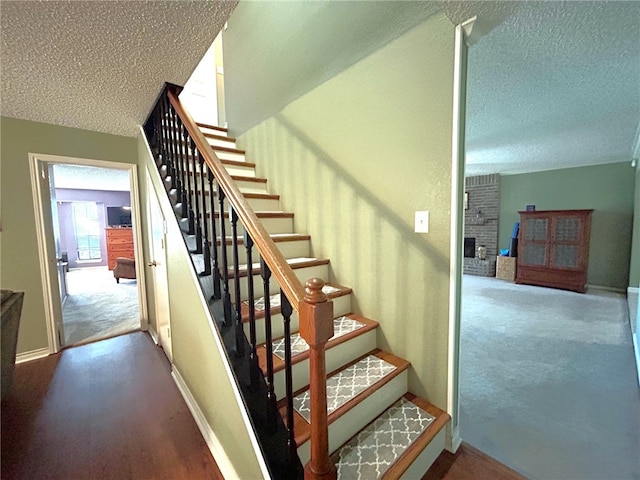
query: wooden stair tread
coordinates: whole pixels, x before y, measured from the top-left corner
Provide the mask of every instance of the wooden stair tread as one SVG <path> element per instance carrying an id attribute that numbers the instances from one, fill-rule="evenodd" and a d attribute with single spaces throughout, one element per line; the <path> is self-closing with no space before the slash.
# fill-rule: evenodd
<path id="1" fill-rule="evenodd" d="M 293 212 L 275 211 L 256 211 L 255 214 L 258 218 L 293 218 L 294 216 Z M 214 215 L 216 219 L 220 217 L 220 212 L 216 211 Z M 226 210 L 224 213 L 224 218 L 229 218 L 229 214 Z M 207 217 L 211 218 L 211 213 L 207 212 Z"/>
<path id="2" fill-rule="evenodd" d="M 325 285 L 335 288 L 339 290 L 326 295 L 330 299 L 334 299 L 342 296 L 351 294 L 353 290 L 349 287 L 346 287 L 331 283 L 326 283 Z M 242 316 L 243 322 L 249 322 L 249 307 L 247 303 L 243 302 L 242 305 Z M 265 314 L 265 310 L 255 310 L 255 318 L 258 319 L 264 318 Z M 278 314 L 282 311 L 280 305 L 275 307 L 271 307 L 270 311 L 272 315 Z"/>
<path id="3" fill-rule="evenodd" d="M 350 363 L 328 374 L 326 379 L 357 363 L 371 354 L 397 367 L 395 370 L 387 375 L 382 379 L 369 387 L 328 415 L 327 420 L 328 424 L 330 425 L 347 412 L 358 405 L 396 377 L 409 368 L 410 362 L 380 349 L 374 349 Z M 310 439 L 310 425 L 294 408 L 294 428 L 296 445 L 300 446 Z M 283 419 L 286 419 L 286 403 L 283 399 L 278 403 L 279 411 Z M 308 386 L 294 393 L 294 397 L 307 390 Z"/>
<path id="4" fill-rule="evenodd" d="M 292 269 L 297 269 L 310 267 L 329 264 L 330 263 L 328 259 L 308 258 L 304 256 L 305 260 L 300 260 L 299 262 L 297 258 L 287 259 L 287 262 Z M 246 264 L 240 266 L 239 277 L 247 277 L 248 271 Z M 252 275 L 260 275 L 260 269 L 259 264 L 254 264 L 252 271 Z M 235 273 L 233 269 L 229 269 L 228 272 L 229 278 L 235 278 Z"/>
<path id="5" fill-rule="evenodd" d="M 246 192 L 241 194 L 246 198 L 252 199 L 275 200 L 279 200 L 280 196 L 276 194 L 264 193 L 260 193 Z M 209 196 L 209 192 L 207 189 L 205 192 L 205 196 Z M 196 195 L 200 195 L 199 189 L 196 193 Z M 217 192 L 214 192 L 214 197 L 217 197 Z"/>
<path id="6" fill-rule="evenodd" d="M 271 239 L 274 243 L 290 242 L 297 241 L 303 241 L 310 240 L 311 236 L 307 234 L 289 233 L 282 234 L 271 234 L 269 235 Z M 232 245 L 232 237 L 228 235 L 225 239 L 225 245 Z M 244 237 L 237 237 L 237 241 L 239 245 L 244 245 Z M 219 236 L 216 241 L 216 243 L 219 246 L 221 242 Z"/>
<path id="7" fill-rule="evenodd" d="M 210 146 L 214 152 L 221 151 L 219 152 L 233 153 L 240 154 L 244 155 L 247 152 L 244 150 L 231 147 L 226 147 L 215 145 L 210 145 Z"/>
<path id="8" fill-rule="evenodd" d="M 411 393 L 406 393 L 404 398 L 424 410 L 435 418 L 431 424 L 419 435 L 403 453 L 387 470 L 381 478 L 390 480 L 400 478 L 403 473 L 407 470 L 434 438 L 446 425 L 450 420 L 450 415 L 426 400 Z"/>
<path id="9" fill-rule="evenodd" d="M 231 175 L 232 179 L 237 182 L 240 181 L 245 182 L 262 183 L 267 184 L 267 179 L 265 178 L 248 176 L 236 175 Z M 201 171 L 195 171 L 195 177 L 201 177 Z M 194 172 L 190 170 L 188 173 L 189 176 L 192 177 L 194 176 Z"/>
<path id="10" fill-rule="evenodd" d="M 256 164 L 252 162 L 248 162 L 240 160 L 219 159 L 220 163 L 224 165 L 233 166 L 244 167 L 255 168 Z M 187 162 L 192 162 L 194 157 L 190 153 L 186 155 Z M 199 175 L 200 171 L 195 172 Z M 191 170 L 188 171 L 191 173 Z"/>
<path id="11" fill-rule="evenodd" d="M 221 127 L 208 124 L 200 122 L 195 122 L 198 127 L 206 128 L 219 131 L 226 133 L 228 132 L 228 129 L 224 127 Z"/>
<path id="12" fill-rule="evenodd" d="M 205 137 L 223 141 L 234 142 L 236 142 L 236 138 L 222 135 L 219 135 L 207 132 L 202 132 Z"/>
<path id="13" fill-rule="evenodd" d="M 231 178 L 235 181 L 241 181 L 259 183 L 267 183 L 267 179 L 266 178 L 254 177 L 240 176 L 232 175 Z"/>

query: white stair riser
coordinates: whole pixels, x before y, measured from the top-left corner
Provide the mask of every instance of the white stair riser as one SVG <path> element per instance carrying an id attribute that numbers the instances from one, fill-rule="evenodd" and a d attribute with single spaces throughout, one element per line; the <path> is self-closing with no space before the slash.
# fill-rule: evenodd
<path id="1" fill-rule="evenodd" d="M 219 159 L 222 160 L 229 160 L 243 162 L 245 161 L 245 155 L 240 153 L 230 152 L 219 150 L 215 150 L 214 148 L 214 152 Z"/>
<path id="2" fill-rule="evenodd" d="M 223 165 L 229 174 L 235 176 L 256 177 L 255 171 L 255 167 L 249 164 L 245 165 L 235 165 L 223 164 Z M 195 169 L 196 173 L 196 177 L 199 187 L 200 183 L 200 174 L 201 170 L 198 164 Z M 188 171 L 193 173 L 194 169 L 193 162 L 189 159 L 188 166 Z M 208 188 L 208 174 L 205 178 L 206 185 Z M 191 180 L 193 183 L 193 175 Z"/>
<path id="3" fill-rule="evenodd" d="M 329 425 L 329 451 L 332 453 L 379 415 L 387 408 L 406 393 L 408 388 L 408 378 L 407 370 L 389 381 L 375 392 Z M 304 466 L 310 458 L 310 441 L 308 440 L 296 449 Z"/>
<path id="4" fill-rule="evenodd" d="M 270 218 L 259 218 L 268 233 L 272 234 L 289 233 L 293 233 L 293 218 L 289 217 L 283 217 Z M 226 236 L 232 236 L 231 223 L 229 219 L 225 217 L 225 232 Z M 238 236 L 242 237 L 245 231 L 240 220 L 237 221 L 237 228 Z M 215 219 L 216 225 L 216 230 L 217 236 L 221 234 L 219 217 Z"/>
<path id="5" fill-rule="evenodd" d="M 412 463 L 400 478 L 404 480 L 411 480 L 423 477 L 434 462 L 445 448 L 446 436 L 446 428 L 442 428 L 424 449 L 421 453 Z"/>
<path id="6" fill-rule="evenodd" d="M 230 139 L 222 139 L 207 137 L 205 137 L 210 146 L 217 146 L 229 148 L 237 148 L 236 145 L 235 141 L 231 141 Z M 216 135 L 220 136 L 222 136 L 217 133 L 213 133 Z"/>
<path id="7" fill-rule="evenodd" d="M 267 187 L 267 183 L 238 180 L 235 180 L 236 184 L 239 189 L 242 193 L 268 193 Z"/>
<path id="8" fill-rule="evenodd" d="M 265 211 L 280 211 L 279 199 L 252 198 L 246 198 L 246 200 L 254 211 L 254 212 Z M 206 195 L 205 200 L 205 205 L 207 213 L 211 211 L 211 202 L 208 195 Z M 216 196 L 214 196 L 215 208 L 217 212 L 219 209 L 219 204 Z"/>
<path id="9" fill-rule="evenodd" d="M 278 249 L 283 255 L 286 258 L 309 257 L 310 244 L 310 240 L 299 240 L 297 241 L 275 242 L 275 244 Z M 246 249 L 244 244 L 240 243 L 238 246 L 239 256 L 239 264 L 246 264 Z M 259 261 L 259 253 L 254 246 L 252 253 L 252 258 L 253 262 Z M 231 245 L 227 245 L 227 255 L 230 261 L 233 257 L 233 249 Z"/>
<path id="10" fill-rule="evenodd" d="M 351 313 L 351 295 L 349 294 L 332 299 L 333 305 L 333 316 L 337 317 Z M 272 315 L 272 338 L 276 339 L 284 336 L 283 320 L 281 314 L 277 313 Z M 257 344 L 261 344 L 265 343 L 264 318 L 256 319 L 256 326 Z M 294 311 L 291 320 L 291 333 L 295 333 L 299 330 L 298 323 L 298 317 L 297 312 Z M 248 339 L 250 331 L 248 323 L 244 323 L 245 332 Z"/>
<path id="11" fill-rule="evenodd" d="M 228 135 L 226 131 L 222 131 L 205 127 L 199 127 L 200 129 L 203 133 L 207 133 L 214 134 L 219 136 L 223 136 L 227 137 Z"/>
<path id="12" fill-rule="evenodd" d="M 304 285 L 309 278 L 316 277 L 321 278 L 326 281 L 328 278 L 328 264 L 324 264 L 310 267 L 298 268 L 293 270 L 295 274 L 300 281 Z M 263 283 L 260 275 L 254 275 L 254 291 L 255 299 L 264 296 L 263 291 Z M 241 293 L 241 300 L 248 300 L 248 295 L 247 291 L 248 285 L 247 277 L 240 277 Z M 272 275 L 270 282 L 270 294 L 272 295 L 280 292 L 280 286 Z M 230 283 L 229 287 L 232 302 L 235 300 L 235 291 L 234 280 L 230 279 L 229 283 Z"/>
<path id="13" fill-rule="evenodd" d="M 346 364 L 350 363 L 356 359 L 376 348 L 376 333 L 374 329 L 357 336 L 347 341 L 327 350 L 325 354 L 326 372 L 334 371 Z M 294 392 L 309 385 L 309 359 L 293 364 L 292 368 L 293 390 Z M 285 375 L 285 371 L 281 370 L 274 374 L 274 385 L 276 394 L 278 399 L 284 398 L 286 394 Z"/>

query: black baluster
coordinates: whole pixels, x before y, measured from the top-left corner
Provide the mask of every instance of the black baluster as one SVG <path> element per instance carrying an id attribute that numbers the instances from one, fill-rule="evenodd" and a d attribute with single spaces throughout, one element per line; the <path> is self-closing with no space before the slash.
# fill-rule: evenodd
<path id="1" fill-rule="evenodd" d="M 216 229 L 215 219 L 216 213 L 216 206 L 214 196 L 214 184 L 213 186 L 214 177 L 213 172 L 206 166 L 208 174 L 210 205 L 210 212 L 209 212 L 211 224 L 211 240 L 213 252 L 213 274 L 212 278 L 213 284 L 213 299 L 221 299 L 221 292 L 220 281 L 221 283 L 218 261 L 218 253 Z M 224 237 L 219 241 L 222 248 L 226 249 L 226 240 Z"/>
<path id="2" fill-rule="evenodd" d="M 182 120 L 176 115 L 176 127 L 177 143 L 178 161 L 180 174 L 179 177 L 179 187 L 181 192 L 182 204 L 182 208 L 181 217 L 187 219 L 187 232 L 189 235 L 193 235 L 192 221 L 190 211 L 189 193 L 187 189 L 187 181 L 189 181 L 189 169 L 188 164 L 185 160 L 184 143 L 182 125 Z"/>
<path id="3" fill-rule="evenodd" d="M 229 216 L 231 225 L 232 243 L 232 248 L 234 276 L 235 310 L 235 319 L 234 317 L 236 352 L 237 356 L 244 357 L 244 335 L 242 325 L 240 279 L 239 256 L 237 231 L 238 217 L 231 204 L 229 204 Z M 251 278 L 251 267 L 249 264 L 247 274 Z"/>
<path id="4" fill-rule="evenodd" d="M 201 242 L 204 261 L 204 270 L 202 273 L 203 276 L 211 274 L 211 261 L 210 242 L 208 234 L 208 221 L 206 215 L 206 187 L 205 172 L 208 169 L 201 154 L 194 144 L 192 144 L 193 151 L 197 156 L 197 160 L 199 164 L 200 172 L 200 191 L 199 196 L 196 194 L 196 211 L 198 212 L 197 217 L 200 223 L 196 231 L 201 232 Z"/>
<path id="5" fill-rule="evenodd" d="M 292 378 L 291 345 L 291 336 L 290 322 L 293 309 L 288 299 L 282 291 L 280 292 L 281 304 L 281 313 L 283 317 L 284 326 L 285 368 L 286 402 L 287 428 L 289 450 L 291 459 L 297 458 L 297 448 L 295 440 L 294 427 L 293 390 Z"/>
<path id="6" fill-rule="evenodd" d="M 181 151 L 183 152 L 184 170 L 184 174 L 186 177 L 185 196 L 187 200 L 188 230 L 189 235 L 193 235 L 196 234 L 195 227 L 195 219 L 192 200 L 191 177 L 193 176 L 195 185 L 195 177 L 196 173 L 195 170 L 191 173 L 189 151 L 188 147 L 189 143 L 186 130 L 182 121 L 180 121 L 180 129 L 182 141 L 181 144 Z"/>
<path id="7" fill-rule="evenodd" d="M 177 169 L 175 153 L 175 145 L 173 127 L 173 121 L 172 108 L 168 97 L 165 97 L 165 101 L 167 118 L 167 155 L 168 171 L 171 178 L 171 183 L 170 187 L 173 191 L 177 189 Z M 178 192 L 178 202 L 179 198 L 180 192 Z"/>
<path id="8" fill-rule="evenodd" d="M 181 172 L 181 168 L 178 145 L 179 140 L 178 140 L 176 116 L 175 110 L 171 104 L 169 104 L 170 108 L 170 116 L 171 120 L 170 129 L 171 136 L 172 162 L 174 166 L 174 174 L 175 182 L 173 182 L 174 186 L 177 190 L 179 199 L 182 204 L 183 200 L 183 192 L 181 180 L 182 173 Z"/>
<path id="9" fill-rule="evenodd" d="M 255 317 L 255 299 L 253 279 L 253 275 L 251 275 L 248 281 L 248 316 L 250 335 L 250 371 L 251 387 L 258 388 L 260 381 L 261 372 L 259 366 L 257 354 L 257 339 Z M 244 241 L 246 252 L 247 265 L 252 266 L 253 264 L 252 258 L 253 240 L 245 229 L 244 236 Z"/>
<path id="10" fill-rule="evenodd" d="M 228 327 L 232 325 L 231 312 L 231 302 L 229 288 L 228 261 L 226 247 L 226 230 L 224 214 L 225 209 L 224 207 L 225 193 L 219 184 L 218 189 L 219 213 L 221 242 L 222 246 L 221 250 L 222 270 L 223 280 L 222 285 L 223 289 L 222 296 L 224 311 L 224 325 Z"/>
<path id="11" fill-rule="evenodd" d="M 195 209 L 191 207 L 191 212 L 194 213 L 194 226 L 196 238 L 196 249 L 194 253 L 201 254 L 203 253 L 202 223 L 200 216 L 200 205 L 198 191 L 198 184 L 196 176 L 197 167 L 200 163 L 197 157 L 199 154 L 195 142 L 186 131 L 188 144 L 191 148 L 187 152 L 187 157 L 190 162 L 191 167 L 193 171 L 193 191 L 190 197 L 193 203 L 192 204 Z M 200 273 L 203 275 L 209 275 L 209 259 L 205 257 L 205 272 Z M 201 184 L 204 190 L 204 176 L 202 172 L 200 172 Z M 201 191 L 203 195 L 205 190 Z"/>
<path id="12" fill-rule="evenodd" d="M 265 315 L 264 319 L 265 327 L 267 379 L 267 403 L 266 407 L 267 417 L 267 428 L 272 432 L 277 429 L 277 400 L 274 389 L 273 351 L 273 346 L 270 301 L 269 288 L 271 271 L 266 263 L 261 258 L 261 274 L 263 281 L 264 301 Z"/>

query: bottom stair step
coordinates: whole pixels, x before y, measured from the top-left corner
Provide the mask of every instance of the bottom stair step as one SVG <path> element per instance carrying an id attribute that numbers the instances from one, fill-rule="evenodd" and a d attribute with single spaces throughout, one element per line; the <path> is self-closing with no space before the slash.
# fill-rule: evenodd
<path id="1" fill-rule="evenodd" d="M 407 478 L 421 478 L 444 448 L 444 427 L 450 418 L 448 414 L 420 398 L 408 393 L 392 405 L 332 455 L 332 460 L 336 466 L 338 479 L 368 479 L 399 478 L 403 476 Z"/>

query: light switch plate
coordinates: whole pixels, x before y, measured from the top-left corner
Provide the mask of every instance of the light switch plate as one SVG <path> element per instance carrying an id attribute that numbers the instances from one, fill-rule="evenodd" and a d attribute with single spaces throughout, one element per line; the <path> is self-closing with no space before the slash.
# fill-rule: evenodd
<path id="1" fill-rule="evenodd" d="M 414 227 L 416 233 L 429 233 L 429 211 L 416 211 L 415 214 L 415 229 Z"/>

